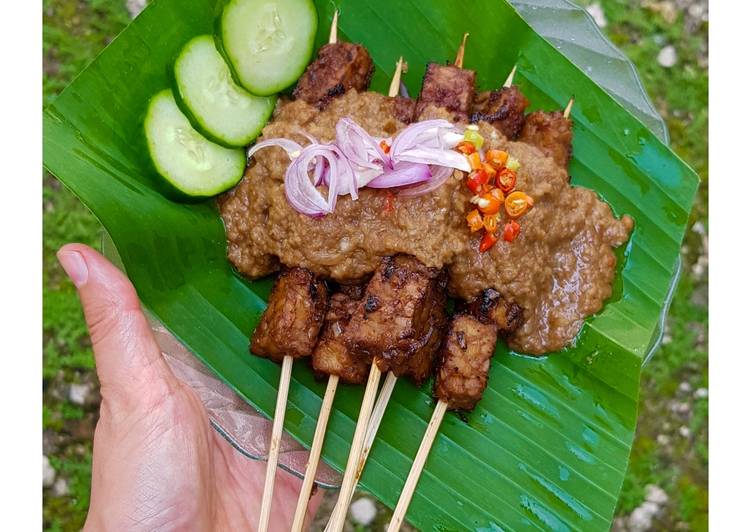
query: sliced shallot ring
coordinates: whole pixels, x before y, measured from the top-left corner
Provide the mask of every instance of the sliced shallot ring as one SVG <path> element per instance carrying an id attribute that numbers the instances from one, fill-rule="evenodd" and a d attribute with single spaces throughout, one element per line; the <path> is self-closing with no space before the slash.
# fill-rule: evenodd
<path id="1" fill-rule="evenodd" d="M 443 185 L 453 173 L 454 169 L 441 166 L 431 166 L 432 177 L 428 182 L 409 187 L 402 189 L 398 192 L 398 195 L 404 197 L 413 197 L 429 193 Z"/>
<path id="2" fill-rule="evenodd" d="M 291 140 L 283 138 L 278 138 L 274 139 L 271 139 L 258 142 L 249 148 L 247 152 L 247 158 L 248 160 L 258 151 L 264 148 L 275 146 L 284 149 L 288 156 L 292 159 L 302 151 L 303 147 L 299 144 Z"/>
<path id="3" fill-rule="evenodd" d="M 431 171 L 429 165 L 409 162 L 398 162 L 393 169 L 385 172 L 371 181 L 367 186 L 371 188 L 389 188 L 413 185 L 426 182 L 431 179 Z"/>

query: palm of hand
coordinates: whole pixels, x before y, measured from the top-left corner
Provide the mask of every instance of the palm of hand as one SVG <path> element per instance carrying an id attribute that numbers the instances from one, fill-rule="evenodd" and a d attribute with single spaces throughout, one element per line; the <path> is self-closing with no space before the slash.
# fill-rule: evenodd
<path id="1" fill-rule="evenodd" d="M 107 453 L 107 459 L 94 462 L 92 498 L 92 507 L 107 507 L 103 522 L 93 522 L 91 513 L 85 529 L 173 530 L 253 530 L 257 525 L 264 478 L 265 463 L 251 461 L 238 452 L 210 426 L 206 410 L 192 389 L 176 380 L 154 396 L 150 393 L 143 396 L 144 403 L 128 413 L 123 413 L 103 402 L 101 416 L 95 436 L 94 451 L 98 457 Z M 275 490 L 271 529 L 290 530 L 293 505 L 299 490 L 299 480 L 279 471 Z M 106 478 L 108 486 L 100 491 L 97 480 Z"/>
<path id="2" fill-rule="evenodd" d="M 91 503 L 84 530 L 195 530 L 199 531 L 254 530 L 258 524 L 266 463 L 248 460 L 211 428 L 206 410 L 194 391 L 175 376 L 165 361 L 140 306 L 135 290 L 127 278 L 101 255 L 85 245 L 66 245 L 58 254 L 61 263 L 78 289 L 91 337 L 102 396 L 101 412 L 94 439 Z M 286 472 L 278 471 L 271 510 L 270 530 L 289 530 L 301 481 Z M 319 498 L 308 505 L 309 514 L 315 511 Z"/>

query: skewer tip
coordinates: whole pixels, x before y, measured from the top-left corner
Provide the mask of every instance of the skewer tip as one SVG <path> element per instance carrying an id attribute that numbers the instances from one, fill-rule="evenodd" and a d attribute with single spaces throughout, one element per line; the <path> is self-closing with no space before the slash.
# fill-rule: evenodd
<path id="1" fill-rule="evenodd" d="M 401 74 L 406 71 L 406 64 L 403 60 L 401 55 L 395 66 L 395 71 L 389 88 L 388 95 L 390 97 L 394 97 L 398 95 L 399 91 L 401 78 Z"/>
<path id="2" fill-rule="evenodd" d="M 463 65 L 464 55 L 466 43 L 469 33 L 465 32 L 463 36 L 462 41 L 457 53 L 454 65 L 459 68 L 462 68 Z"/>
<path id="3" fill-rule="evenodd" d="M 511 87 L 517 69 L 517 65 L 514 65 L 514 66 L 508 76 L 503 85 L 504 88 L 508 88 Z"/>
<path id="4" fill-rule="evenodd" d="M 563 118 L 569 118 L 575 99 L 572 95 L 563 113 Z"/>
<path id="5" fill-rule="evenodd" d="M 329 44 L 333 44 L 337 42 L 337 37 L 338 15 L 338 10 L 335 10 L 333 15 L 330 32 L 329 39 Z"/>

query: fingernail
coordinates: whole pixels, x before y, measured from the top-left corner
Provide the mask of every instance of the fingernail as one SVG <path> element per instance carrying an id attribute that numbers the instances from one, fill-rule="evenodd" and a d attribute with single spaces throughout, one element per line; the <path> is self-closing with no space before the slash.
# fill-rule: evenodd
<path id="1" fill-rule="evenodd" d="M 88 278 L 88 269 L 85 261 L 82 255 L 76 251 L 58 252 L 58 259 L 63 268 L 75 286 L 78 288 L 85 284 Z"/>

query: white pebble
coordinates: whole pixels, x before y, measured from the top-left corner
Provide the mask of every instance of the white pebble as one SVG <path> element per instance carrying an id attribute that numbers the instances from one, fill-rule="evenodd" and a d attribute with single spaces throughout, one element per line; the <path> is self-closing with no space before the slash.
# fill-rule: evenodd
<path id="1" fill-rule="evenodd" d="M 146 0 L 126 0 L 125 5 L 126 3 L 126 9 L 132 18 L 134 18 L 144 9 L 146 4 Z"/>
<path id="2" fill-rule="evenodd" d="M 586 7 L 586 11 L 591 15 L 598 27 L 603 28 L 607 26 L 607 22 L 602 6 L 598 3 L 594 3 Z"/>
<path id="3" fill-rule="evenodd" d="M 69 392 L 69 400 L 73 403 L 79 405 L 84 405 L 88 398 L 90 391 L 90 386 L 87 384 L 78 384 L 74 383 L 70 385 Z"/>
<path id="4" fill-rule="evenodd" d="M 68 483 L 64 478 L 58 478 L 54 483 L 52 487 L 52 492 L 53 496 L 58 497 L 68 496 L 70 492 L 69 488 Z"/>
<path id="5" fill-rule="evenodd" d="M 351 504 L 350 509 L 350 515 L 355 522 L 361 525 L 366 526 L 373 522 L 377 513 L 377 509 L 372 499 L 366 497 L 362 497 Z"/>
<path id="6" fill-rule="evenodd" d="M 43 487 L 49 488 L 54 484 L 56 476 L 56 472 L 54 468 L 51 464 L 47 456 L 43 454 Z"/>
<path id="7" fill-rule="evenodd" d="M 684 381 L 682 382 L 681 382 L 678 389 L 683 393 L 687 393 L 691 391 L 691 386 L 688 382 Z"/>
<path id="8" fill-rule="evenodd" d="M 677 61 L 677 53 L 675 47 L 671 45 L 668 45 L 661 49 L 657 57 L 657 61 L 660 66 L 667 68 L 673 67 Z"/>
<path id="9" fill-rule="evenodd" d="M 636 508 L 629 517 L 629 529 L 633 532 L 645 532 L 651 529 L 653 519 L 660 509 L 658 505 L 652 502 L 646 501 Z"/>
<path id="10" fill-rule="evenodd" d="M 657 443 L 662 446 L 667 446 L 670 442 L 670 440 L 668 436 L 664 434 L 659 434 L 656 439 Z"/>
<path id="11" fill-rule="evenodd" d="M 698 399 L 703 399 L 708 397 L 708 389 L 703 387 L 697 389 L 694 394 L 694 397 Z"/>
<path id="12" fill-rule="evenodd" d="M 664 505 L 668 500 L 668 496 L 664 490 L 658 486 L 653 484 L 646 485 L 646 500 L 655 503 L 659 505 Z"/>
<path id="13" fill-rule="evenodd" d="M 682 437 L 687 438 L 691 435 L 690 429 L 686 426 L 681 426 L 679 429 L 679 433 Z"/>

